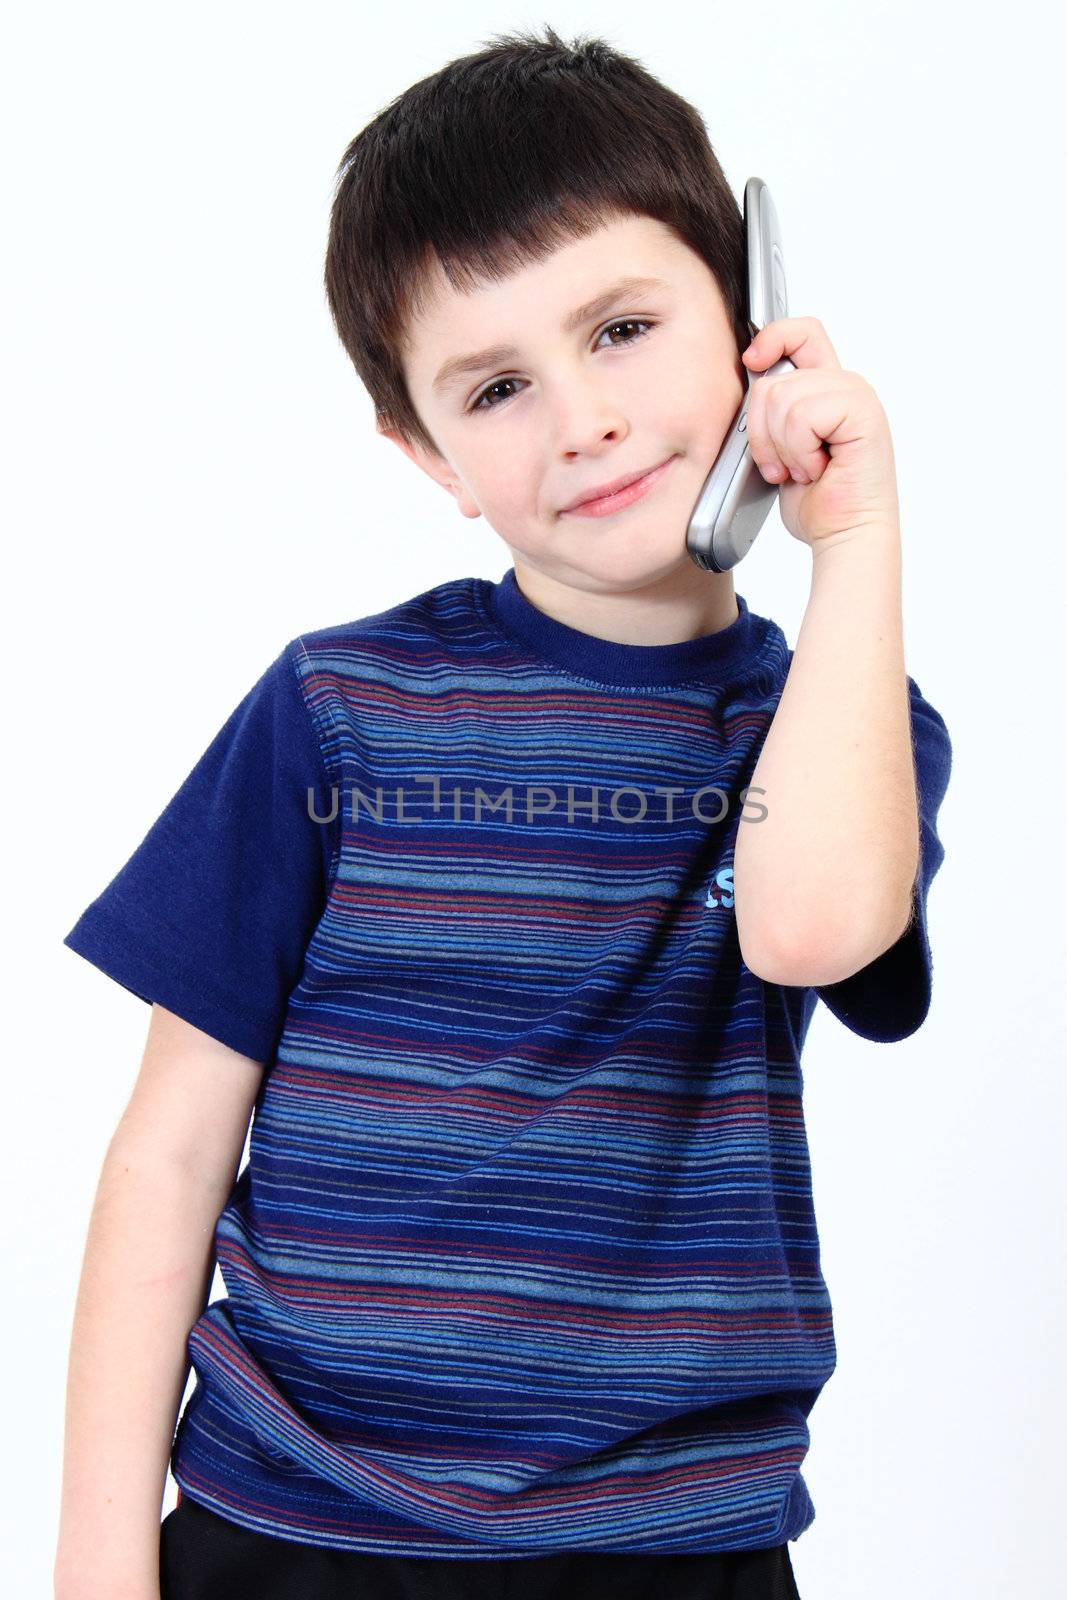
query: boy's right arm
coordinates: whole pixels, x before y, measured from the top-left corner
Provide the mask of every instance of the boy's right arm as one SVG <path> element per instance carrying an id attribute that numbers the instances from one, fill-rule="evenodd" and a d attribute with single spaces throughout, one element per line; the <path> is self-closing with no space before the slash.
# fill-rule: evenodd
<path id="1" fill-rule="evenodd" d="M 213 1273 L 215 1225 L 232 1189 L 264 1068 L 155 1003 L 138 1081 L 109 1146 L 94 1202 L 74 1316 L 67 1384 L 62 1496 L 54 1576 L 55 1600 L 159 1600 L 160 1515 L 177 1414 L 188 1376 L 187 1335 L 208 1301 Z"/>

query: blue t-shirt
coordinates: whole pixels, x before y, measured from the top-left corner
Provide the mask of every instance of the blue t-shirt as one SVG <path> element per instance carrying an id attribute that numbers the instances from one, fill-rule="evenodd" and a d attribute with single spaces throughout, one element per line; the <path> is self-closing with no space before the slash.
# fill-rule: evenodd
<path id="1" fill-rule="evenodd" d="M 932 992 L 926 897 L 944 854 L 935 827 L 952 760 L 945 723 L 908 679 L 922 831 L 914 920 L 895 946 L 853 977 L 822 990 L 766 984 L 740 960 L 731 871 L 743 800 L 792 658 L 781 629 L 738 598 L 739 618 L 716 634 L 658 647 L 605 642 L 549 618 L 523 596 L 511 569 L 502 581 L 450 580 L 386 611 L 291 640 L 241 702 L 126 864 L 63 941 L 146 1001 L 155 1001 L 265 1066 L 246 1163 L 217 1224 L 215 1247 L 227 1294 L 204 1309 L 187 1340 L 197 1383 L 177 1428 L 170 1464 L 183 1493 L 239 1526 L 307 1543 L 389 1555 L 515 1557 L 563 1551 L 697 1552 L 766 1547 L 798 1537 L 816 1514 L 800 1469 L 809 1446 L 808 1416 L 836 1361 L 831 1305 L 821 1266 L 802 1102 L 801 1048 L 818 998 L 863 1039 L 902 1040 L 924 1022 Z"/>

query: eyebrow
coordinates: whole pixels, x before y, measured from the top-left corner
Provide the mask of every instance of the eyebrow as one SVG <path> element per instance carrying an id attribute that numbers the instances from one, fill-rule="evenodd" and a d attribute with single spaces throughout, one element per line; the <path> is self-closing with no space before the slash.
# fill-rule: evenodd
<path id="1" fill-rule="evenodd" d="M 621 297 L 656 290 L 667 290 L 670 286 L 661 279 L 650 277 L 627 277 L 618 281 L 581 306 L 577 307 L 564 318 L 563 329 L 571 333 L 588 321 L 608 310 Z M 450 388 L 459 379 L 484 368 L 502 364 L 520 353 L 515 346 L 498 345 L 465 355 L 452 358 L 444 363 L 438 372 L 431 386 L 435 392 Z"/>

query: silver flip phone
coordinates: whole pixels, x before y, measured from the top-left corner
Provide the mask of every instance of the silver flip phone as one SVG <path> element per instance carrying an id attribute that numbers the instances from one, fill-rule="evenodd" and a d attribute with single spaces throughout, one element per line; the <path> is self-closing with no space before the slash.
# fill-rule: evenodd
<path id="1" fill-rule="evenodd" d="M 687 528 L 687 549 L 696 564 L 706 570 L 723 572 L 735 566 L 749 550 L 779 492 L 779 486 L 766 481 L 753 461 L 747 439 L 748 396 L 747 392 L 700 494 Z M 747 257 L 749 318 L 753 337 L 766 323 L 788 315 L 781 237 L 777 215 L 767 185 L 757 176 L 747 181 L 744 196 L 744 221 Z M 749 391 L 757 378 L 797 370 L 791 360 L 784 356 L 763 373 L 746 372 Z"/>

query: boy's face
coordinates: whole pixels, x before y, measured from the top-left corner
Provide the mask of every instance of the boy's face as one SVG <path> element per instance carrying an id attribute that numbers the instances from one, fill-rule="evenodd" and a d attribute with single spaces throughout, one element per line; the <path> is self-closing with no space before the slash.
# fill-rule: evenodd
<path id="1" fill-rule="evenodd" d="M 705 262 L 660 222 L 638 215 L 612 221 L 498 283 L 486 283 L 466 295 L 454 289 L 439 268 L 430 300 L 408 331 L 405 372 L 412 401 L 441 454 L 430 453 L 387 432 L 412 460 L 453 494 L 464 516 L 483 515 L 513 553 L 517 578 L 530 568 L 549 582 L 603 596 L 653 591 L 662 596 L 692 594 L 709 579 L 686 551 L 686 528 L 697 498 L 745 392 L 746 378 L 723 297 Z M 564 510 L 608 482 L 656 467 L 672 457 L 669 468 L 647 492 L 628 506 L 598 518 Z M 567 317 L 625 278 L 656 278 L 664 286 L 622 290 L 572 327 Z M 444 382 L 439 377 L 445 364 L 492 346 L 511 348 Z"/>

